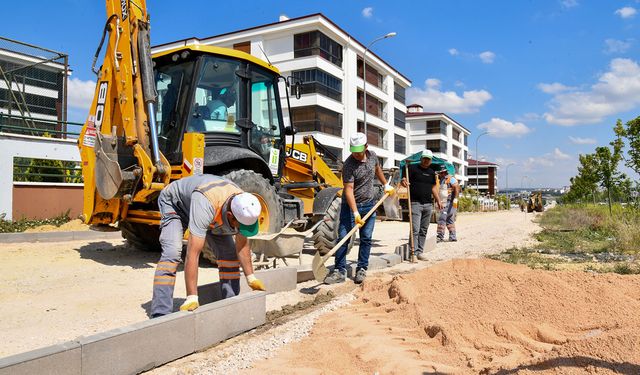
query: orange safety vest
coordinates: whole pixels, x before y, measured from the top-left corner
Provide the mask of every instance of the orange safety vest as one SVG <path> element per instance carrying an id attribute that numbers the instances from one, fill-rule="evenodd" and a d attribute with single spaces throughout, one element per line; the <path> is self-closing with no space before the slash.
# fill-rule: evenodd
<path id="1" fill-rule="evenodd" d="M 212 232 L 216 234 L 235 234 L 235 229 L 230 226 L 224 216 L 227 211 L 226 208 L 226 203 L 234 196 L 244 192 L 236 185 L 230 181 L 222 179 L 217 181 L 206 183 L 197 187 L 195 190 L 203 194 L 211 204 L 215 213 L 212 223 L 209 225 Z"/>

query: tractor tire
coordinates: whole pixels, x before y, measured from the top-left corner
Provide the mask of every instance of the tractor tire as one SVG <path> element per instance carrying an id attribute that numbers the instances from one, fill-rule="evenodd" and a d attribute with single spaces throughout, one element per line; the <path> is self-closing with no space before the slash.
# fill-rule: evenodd
<path id="1" fill-rule="evenodd" d="M 324 255 L 330 251 L 340 240 L 338 230 L 339 232 L 340 213 L 342 202 L 341 197 L 335 197 L 326 212 L 322 222 L 316 229 L 313 235 L 312 240 L 313 240 L 315 249 L 319 251 L 321 255 Z M 354 238 L 349 241 L 348 252 L 353 248 Z"/>
<path id="2" fill-rule="evenodd" d="M 250 170 L 236 170 L 224 174 L 222 177 L 233 182 L 244 191 L 247 192 L 260 195 L 266 202 L 269 209 L 269 222 L 268 233 L 274 233 L 280 231 L 282 227 L 282 205 L 275 189 L 262 175 Z M 202 252 L 204 258 L 215 264 L 217 260 L 214 251 L 207 240 Z M 262 253 L 258 245 L 252 244 L 252 251 L 256 253 Z"/>
<path id="3" fill-rule="evenodd" d="M 123 238 L 125 238 L 129 245 L 141 250 L 148 251 L 161 251 L 161 246 L 159 240 L 160 231 L 159 226 L 124 221 L 119 223 L 119 227 Z"/>

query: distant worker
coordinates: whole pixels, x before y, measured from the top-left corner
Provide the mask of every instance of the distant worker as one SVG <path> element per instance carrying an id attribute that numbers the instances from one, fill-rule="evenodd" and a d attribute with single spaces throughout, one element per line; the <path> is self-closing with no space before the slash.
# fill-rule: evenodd
<path id="1" fill-rule="evenodd" d="M 449 233 L 449 241 L 453 242 L 457 241 L 455 222 L 457 214 L 458 202 L 458 196 L 460 191 L 460 187 L 455 177 L 449 175 L 446 166 L 443 164 L 438 174 L 439 180 L 439 190 L 440 200 L 444 202 L 444 204 L 439 214 L 437 230 L 437 242 L 443 242 L 445 237 L 445 226 Z"/>
<path id="2" fill-rule="evenodd" d="M 431 166 L 433 155 L 431 150 L 426 149 L 422 151 L 420 164 L 410 164 L 408 169 L 408 182 L 406 176 L 402 179 L 401 184 L 406 187 L 409 186 L 411 199 L 412 227 L 414 250 L 416 257 L 420 260 L 426 260 L 428 259 L 424 251 L 424 246 L 426 239 L 428 229 L 433 212 L 433 201 L 435 197 L 436 205 L 438 210 L 442 210 L 442 204 L 437 187 L 436 178 L 436 173 Z"/>
<path id="3" fill-rule="evenodd" d="M 162 253 L 155 272 L 151 313 L 152 318 L 168 314 L 173 311 L 173 298 L 176 270 L 181 259 L 182 243 L 185 227 L 189 228 L 189 234 L 185 267 L 185 278 L 187 297 L 180 310 L 193 310 L 199 307 L 197 284 L 199 256 L 205 244 L 205 237 L 210 235 L 216 253 L 223 299 L 233 297 L 240 292 L 240 264 L 249 285 L 253 290 L 265 290 L 264 284 L 255 277 L 251 261 L 251 253 L 247 238 L 258 233 L 258 218 L 262 210 L 260 201 L 253 195 L 242 190 L 231 181 L 212 175 L 195 175 L 174 181 L 161 191 L 158 201 L 161 217 L 160 227 L 161 231 L 159 240 L 162 248 Z"/>
<path id="4" fill-rule="evenodd" d="M 393 194 L 395 190 L 386 180 L 375 153 L 367 149 L 367 140 L 365 134 L 359 132 L 350 137 L 350 148 L 351 154 L 344 163 L 342 175 L 344 186 L 342 203 L 339 221 L 339 239 L 343 239 L 355 225 L 359 225 L 360 245 L 354 281 L 357 285 L 363 282 L 366 277 L 376 214 L 371 215 L 365 223 L 361 215 L 366 215 L 376 204 L 376 196 L 373 181 L 375 175 L 383 185 L 385 193 Z M 335 268 L 323 281 L 327 284 L 340 283 L 346 281 L 346 257 L 349 244 L 347 240 L 335 254 Z"/>

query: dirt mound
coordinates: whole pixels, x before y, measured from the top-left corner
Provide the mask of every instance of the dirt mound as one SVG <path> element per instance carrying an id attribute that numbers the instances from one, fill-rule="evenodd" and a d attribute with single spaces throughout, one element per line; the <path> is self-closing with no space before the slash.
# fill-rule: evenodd
<path id="1" fill-rule="evenodd" d="M 45 232 L 71 231 L 84 231 L 89 230 L 89 226 L 85 224 L 79 219 L 75 219 L 66 223 L 59 226 L 59 227 L 52 225 L 43 225 L 25 230 L 24 233 Z"/>
<path id="2" fill-rule="evenodd" d="M 450 373 L 525 374 L 640 373 L 640 276 L 541 271 L 485 259 L 477 260 L 455 260 L 408 275 L 395 276 L 391 279 L 369 279 L 363 286 L 358 302 L 329 316 L 315 327 L 310 337 L 270 361 L 261 364 L 254 370 L 280 373 L 285 369 L 299 368 L 302 372 L 316 373 L 319 368 L 324 373 Z"/>

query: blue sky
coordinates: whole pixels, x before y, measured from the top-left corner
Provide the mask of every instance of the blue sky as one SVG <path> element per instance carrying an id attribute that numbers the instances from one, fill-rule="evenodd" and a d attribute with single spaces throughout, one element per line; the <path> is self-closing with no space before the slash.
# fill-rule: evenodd
<path id="1" fill-rule="evenodd" d="M 158 44 L 189 37 L 204 37 L 276 21 L 281 13 L 292 17 L 321 12 L 363 43 L 392 31 L 399 33 L 395 38 L 379 41 L 373 51 L 413 81 L 413 88 L 409 90 L 407 103 L 421 103 L 427 111 L 445 112 L 472 131 L 469 141 L 470 154 L 475 154 L 476 136 L 486 130 L 493 132 L 478 141 L 480 157 L 505 165 L 515 163 L 509 170 L 509 186 L 563 186 L 576 174 L 577 154 L 592 152 L 596 146 L 607 144 L 613 137 L 612 128 L 618 118 L 626 122 L 640 114 L 640 1 L 533 0 L 527 1 L 317 1 L 217 2 L 198 0 L 184 0 L 180 2 L 148 1 L 148 8 L 152 18 L 152 44 Z M 4 17 L 0 35 L 68 53 L 73 71 L 70 96 L 70 120 L 83 121 L 94 90 L 94 77 L 89 68 L 105 21 L 104 4 L 99 1 L 76 0 L 48 1 L 12 2 L 11 14 L 27 16 Z M 503 167 L 499 185 L 506 185 Z"/>

